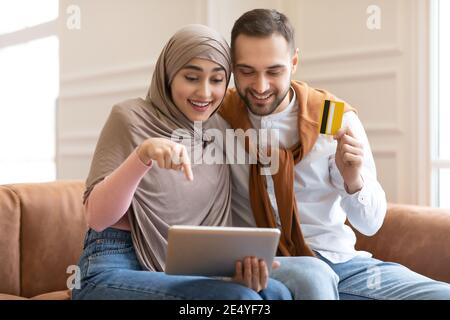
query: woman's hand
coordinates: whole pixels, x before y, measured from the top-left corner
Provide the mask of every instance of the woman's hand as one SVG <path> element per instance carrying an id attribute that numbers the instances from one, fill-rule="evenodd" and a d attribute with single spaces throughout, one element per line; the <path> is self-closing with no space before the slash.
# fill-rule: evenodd
<path id="1" fill-rule="evenodd" d="M 268 269 L 266 264 L 264 260 L 253 257 L 246 257 L 243 262 L 241 261 L 237 261 L 235 267 L 235 274 L 231 281 L 241 284 L 254 290 L 258 292 L 266 288 L 268 283 L 269 275 Z M 278 261 L 273 261 L 272 266 L 273 269 L 277 268 L 281 265 Z"/>
<path id="2" fill-rule="evenodd" d="M 142 143 L 138 148 L 137 152 L 139 157 L 144 163 L 148 163 L 152 160 L 157 162 L 159 167 L 161 168 L 177 170 L 183 170 L 187 179 L 191 181 L 193 180 L 193 175 L 189 156 L 185 146 L 177 143 L 165 138 L 149 138 Z"/>

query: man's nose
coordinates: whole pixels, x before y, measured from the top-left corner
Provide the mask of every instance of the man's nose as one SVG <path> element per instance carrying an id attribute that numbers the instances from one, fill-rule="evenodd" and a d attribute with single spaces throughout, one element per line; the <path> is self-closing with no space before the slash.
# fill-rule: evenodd
<path id="1" fill-rule="evenodd" d="M 253 86 L 253 90 L 257 93 L 261 94 L 265 92 L 270 88 L 269 83 L 264 75 L 259 75 L 256 80 Z"/>

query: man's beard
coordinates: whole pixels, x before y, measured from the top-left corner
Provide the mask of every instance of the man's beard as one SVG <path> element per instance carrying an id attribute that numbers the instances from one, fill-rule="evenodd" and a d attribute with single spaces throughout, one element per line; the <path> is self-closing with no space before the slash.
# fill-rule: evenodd
<path id="1" fill-rule="evenodd" d="M 265 105 L 264 107 L 260 107 L 253 105 L 252 104 L 250 100 L 247 96 L 252 94 L 250 89 L 248 89 L 244 92 L 247 94 L 242 93 L 237 87 L 237 85 L 236 84 L 237 91 L 241 98 L 244 102 L 247 107 L 253 114 L 261 116 L 272 114 L 282 102 L 284 100 L 290 89 L 290 86 L 287 87 L 285 92 L 281 95 L 275 95 L 275 98 L 273 102 L 269 105 Z"/>

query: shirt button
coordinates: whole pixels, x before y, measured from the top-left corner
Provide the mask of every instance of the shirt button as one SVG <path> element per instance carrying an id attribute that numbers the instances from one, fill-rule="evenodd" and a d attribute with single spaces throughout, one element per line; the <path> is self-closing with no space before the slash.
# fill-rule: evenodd
<path id="1" fill-rule="evenodd" d="M 358 198 L 361 204 L 362 203 L 363 205 L 367 205 L 368 204 L 368 200 L 364 195 L 360 195 Z"/>

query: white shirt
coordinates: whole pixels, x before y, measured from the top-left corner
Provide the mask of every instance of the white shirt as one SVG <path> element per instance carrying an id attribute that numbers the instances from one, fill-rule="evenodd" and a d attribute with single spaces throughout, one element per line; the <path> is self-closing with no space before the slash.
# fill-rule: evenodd
<path id="1" fill-rule="evenodd" d="M 376 233 L 383 223 L 387 206 L 385 194 L 376 177 L 376 170 L 374 161 L 365 131 L 357 115 L 353 112 L 346 112 L 343 117 L 342 127 L 349 126 L 357 138 L 364 146 L 364 157 L 361 175 L 365 184 L 360 191 L 353 194 L 348 194 L 345 189 L 343 179 L 335 163 L 335 155 L 337 143 L 331 136 L 320 135 L 312 149 L 295 167 L 295 178 L 294 185 L 302 232 L 306 242 L 310 247 L 332 262 L 337 263 L 348 261 L 356 255 L 371 256 L 368 252 L 354 250 L 356 236 L 350 227 L 344 224 L 347 217 L 353 227 L 363 234 L 370 236 Z M 288 148 L 299 141 L 297 120 L 298 106 L 294 92 L 293 97 L 289 105 L 281 112 L 264 116 L 259 116 L 249 112 L 250 121 L 255 129 L 278 129 L 280 147 Z M 249 164 L 231 164 L 232 184 L 232 203 L 233 225 L 244 227 L 256 227 L 249 198 Z M 225 135 L 233 135 L 229 125 L 224 119 L 219 116 L 211 119 L 211 127 L 221 130 L 226 139 L 231 139 Z M 266 176 L 268 195 L 278 222 L 279 220 L 273 182 L 271 176 Z M 236 159 L 228 159 L 229 163 L 236 163 Z M 238 143 L 237 148 L 244 149 L 243 145 Z"/>

